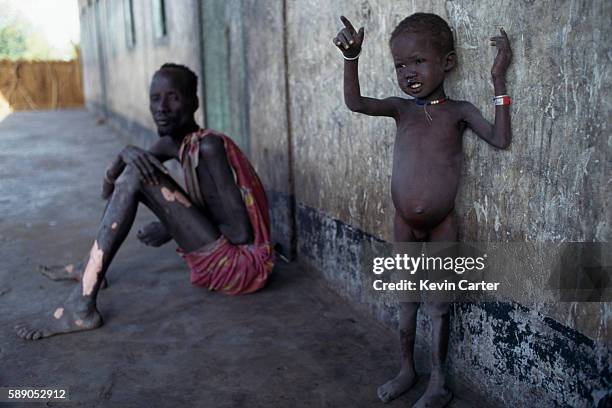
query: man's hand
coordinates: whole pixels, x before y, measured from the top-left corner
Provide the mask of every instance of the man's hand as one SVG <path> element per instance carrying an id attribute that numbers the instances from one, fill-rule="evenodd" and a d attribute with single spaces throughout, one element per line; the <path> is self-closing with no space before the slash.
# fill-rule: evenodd
<path id="1" fill-rule="evenodd" d="M 133 165 L 139 172 L 143 181 L 148 184 L 153 185 L 159 184 L 159 180 L 155 172 L 155 168 L 159 169 L 163 174 L 168 174 L 168 170 L 163 165 L 153 154 L 145 150 L 135 146 L 128 145 L 121 151 L 120 156 L 121 160 L 127 165 Z"/>
<path id="2" fill-rule="evenodd" d="M 340 18 L 345 27 L 343 28 L 333 40 L 334 44 L 342 51 L 345 57 L 350 58 L 354 58 L 360 53 L 364 37 L 364 28 L 362 27 L 357 32 L 349 20 L 346 17 L 342 16 Z"/>
<path id="3" fill-rule="evenodd" d="M 137 238 L 143 243 L 148 246 L 158 247 L 166 243 L 172 239 L 172 238 L 163 225 L 159 222 L 152 222 L 137 232 Z"/>
<path id="4" fill-rule="evenodd" d="M 506 33 L 503 28 L 500 28 L 500 36 L 495 36 L 490 38 L 490 45 L 496 47 L 498 51 L 491 71 L 492 79 L 503 79 L 505 75 L 512 58 L 512 52 L 507 34 Z"/>

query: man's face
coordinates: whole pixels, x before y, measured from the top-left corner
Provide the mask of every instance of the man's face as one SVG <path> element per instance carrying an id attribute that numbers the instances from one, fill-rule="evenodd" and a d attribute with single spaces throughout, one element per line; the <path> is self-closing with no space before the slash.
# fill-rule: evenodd
<path id="1" fill-rule="evenodd" d="M 158 71 L 154 76 L 150 88 L 150 110 L 160 136 L 171 135 L 185 126 L 192 119 L 196 108 L 188 90 L 185 89 L 185 82 L 180 71 L 169 69 L 165 69 Z"/>
<path id="2" fill-rule="evenodd" d="M 391 53 L 393 57 L 397 76 L 398 84 L 401 90 L 405 93 L 416 98 L 424 99 L 438 88 L 443 82 L 445 75 L 445 66 L 444 62 L 445 58 L 427 34 L 413 33 L 403 33 L 393 40 L 391 44 Z"/>

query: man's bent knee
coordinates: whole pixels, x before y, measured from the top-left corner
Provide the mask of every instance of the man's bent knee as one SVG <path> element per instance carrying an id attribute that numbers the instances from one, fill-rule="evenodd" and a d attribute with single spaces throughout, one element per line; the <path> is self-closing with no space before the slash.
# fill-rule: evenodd
<path id="1" fill-rule="evenodd" d="M 141 182 L 141 176 L 139 171 L 133 164 L 128 164 L 125 168 L 121 174 L 117 179 L 115 183 L 116 188 L 122 189 L 135 190 L 139 189 Z"/>

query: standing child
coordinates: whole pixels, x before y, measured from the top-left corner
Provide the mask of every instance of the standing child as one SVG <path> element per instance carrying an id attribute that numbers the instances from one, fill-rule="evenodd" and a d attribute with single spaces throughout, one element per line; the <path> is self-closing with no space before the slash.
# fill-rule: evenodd
<path id="1" fill-rule="evenodd" d="M 491 72 L 495 93 L 495 123 L 491 124 L 472 103 L 448 99 L 444 90 L 444 78 L 457 64 L 452 33 L 447 23 L 436 14 L 416 13 L 403 20 L 393 31 L 389 43 L 400 89 L 414 99 L 391 97 L 382 100 L 361 96 L 358 75 L 358 61 L 364 37 L 363 27 L 357 32 L 347 18 L 341 17 L 344 27 L 333 40 L 344 55 L 344 99 L 349 110 L 372 116 L 387 116 L 395 119 L 397 128 L 394 150 L 391 190 L 395 210 L 394 227 L 395 242 L 436 241 L 453 242 L 457 240 L 457 225 L 454 207 L 460 176 L 462 156 L 462 134 L 468 127 L 489 144 L 502 149 L 508 147 L 511 141 L 510 100 L 506 93 L 505 76 L 512 54 L 508 38 L 504 30 L 500 28 L 500 35 L 490 38 L 491 45 L 497 47 L 497 54 Z M 432 323 L 431 355 L 431 375 L 426 392 L 416 403 L 414 407 L 444 407 L 452 398 L 452 392 L 447 388 L 444 368 L 449 334 L 449 303 L 426 302 L 425 306 Z M 418 304 L 403 302 L 399 308 L 399 327 L 401 347 L 401 370 L 396 377 L 378 388 L 378 397 L 385 402 L 392 400 L 415 385 L 417 381 L 413 358 Z"/>

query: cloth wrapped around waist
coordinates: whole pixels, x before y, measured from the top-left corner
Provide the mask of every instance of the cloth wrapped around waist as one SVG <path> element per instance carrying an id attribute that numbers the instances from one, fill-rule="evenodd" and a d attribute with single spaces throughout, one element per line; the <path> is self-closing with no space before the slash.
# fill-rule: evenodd
<path id="1" fill-rule="evenodd" d="M 272 248 L 270 244 L 254 245 L 233 245 L 222 235 L 219 239 L 197 250 L 187 253 L 179 249 L 176 249 L 191 269 L 191 283 L 196 286 L 206 287 L 211 290 L 220 291 L 228 295 L 235 295 L 251 293 L 264 287 L 273 266 Z"/>

